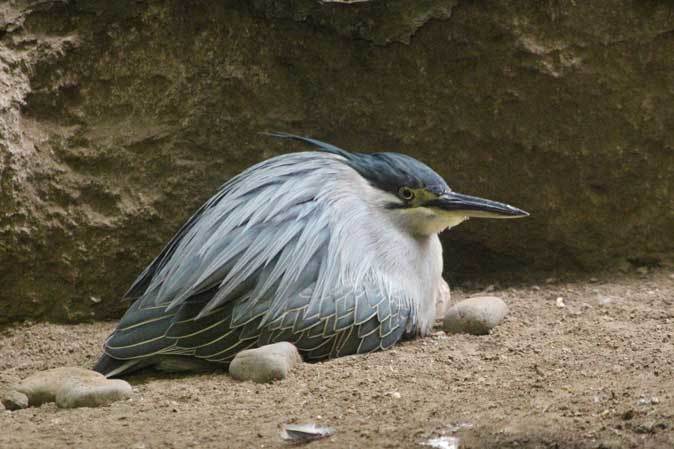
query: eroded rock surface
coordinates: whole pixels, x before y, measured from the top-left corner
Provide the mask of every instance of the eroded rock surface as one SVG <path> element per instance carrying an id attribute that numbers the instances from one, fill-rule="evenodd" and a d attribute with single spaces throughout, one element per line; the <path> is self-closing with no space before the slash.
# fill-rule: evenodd
<path id="1" fill-rule="evenodd" d="M 71 321 L 119 316 L 125 306 L 118 298 L 190 214 L 224 181 L 256 161 L 306 147 L 258 135 L 259 131 L 280 130 L 311 135 L 355 151 L 391 150 L 412 154 L 437 169 L 455 190 L 511 203 L 532 213 L 526 221 L 471 220 L 445 236 L 447 273 L 480 278 L 486 273 L 572 267 L 601 268 L 626 262 L 654 264 L 672 254 L 674 229 L 672 149 L 674 145 L 674 17 L 667 2 L 594 1 L 590 2 L 459 2 L 455 0 L 370 2 L 349 5 L 302 1 L 185 2 L 177 0 L 144 2 L 11 0 L 0 7 L 0 323 L 29 317 Z"/>

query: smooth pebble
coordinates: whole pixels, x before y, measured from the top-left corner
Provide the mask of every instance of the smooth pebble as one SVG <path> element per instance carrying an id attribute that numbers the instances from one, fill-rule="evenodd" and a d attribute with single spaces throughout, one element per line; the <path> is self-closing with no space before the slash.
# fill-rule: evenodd
<path id="1" fill-rule="evenodd" d="M 5 409 L 10 410 L 17 410 L 26 408 L 29 406 L 29 402 L 28 397 L 24 394 L 18 391 L 14 390 L 10 390 L 4 394 L 1 402 Z"/>
<path id="2" fill-rule="evenodd" d="M 505 302 L 501 298 L 493 296 L 481 296 L 479 297 L 473 297 L 459 302 L 450 308 L 445 315 L 443 323 L 443 329 L 448 333 L 468 333 L 476 335 L 488 334 L 490 330 L 502 322 L 508 312 L 508 308 Z"/>
<path id="3" fill-rule="evenodd" d="M 126 381 L 119 379 L 105 379 L 104 381 L 98 380 L 87 380 L 73 379 L 65 383 L 63 388 L 56 394 L 55 401 L 57 406 L 61 408 L 94 407 L 103 406 L 130 397 L 132 393 L 132 387 Z"/>
<path id="4" fill-rule="evenodd" d="M 61 367 L 36 373 L 23 380 L 14 389 L 27 397 L 30 406 L 38 406 L 47 402 L 56 402 L 57 406 L 63 408 L 86 407 L 95 407 L 109 404 L 118 400 L 128 398 L 132 392 L 132 388 L 127 382 L 117 379 L 108 379 L 103 375 L 94 371 L 78 367 Z"/>
<path id="5" fill-rule="evenodd" d="M 250 380 L 259 383 L 264 383 L 276 380 L 285 379 L 294 366 L 303 361 L 296 347 L 290 343 L 286 342 L 280 342 L 258 348 L 241 351 L 235 357 L 230 364 L 229 369 L 230 375 L 235 379 L 243 381 Z"/>

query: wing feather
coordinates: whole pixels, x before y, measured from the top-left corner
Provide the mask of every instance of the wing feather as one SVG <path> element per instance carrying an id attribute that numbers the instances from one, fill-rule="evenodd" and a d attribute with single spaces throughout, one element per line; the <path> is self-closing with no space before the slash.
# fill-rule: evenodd
<path id="1" fill-rule="evenodd" d="M 191 297 L 205 291 L 216 288 L 211 300 L 202 307 L 199 318 L 252 288 L 254 293 L 249 299 L 250 308 L 267 296 L 273 296 L 272 310 L 278 311 L 289 296 L 300 291 L 316 281 L 316 271 L 311 278 L 303 274 L 303 270 L 327 241 L 327 215 L 319 209 L 325 205 L 315 200 L 315 196 L 331 171 L 330 165 L 334 161 L 310 152 L 297 154 L 292 158 L 277 157 L 266 161 L 245 171 L 226 184 L 194 214 L 132 285 L 126 296 L 130 298 L 138 298 L 142 307 L 166 306 L 167 310 L 176 309 Z M 263 271 L 267 277 L 261 286 L 257 282 Z"/>

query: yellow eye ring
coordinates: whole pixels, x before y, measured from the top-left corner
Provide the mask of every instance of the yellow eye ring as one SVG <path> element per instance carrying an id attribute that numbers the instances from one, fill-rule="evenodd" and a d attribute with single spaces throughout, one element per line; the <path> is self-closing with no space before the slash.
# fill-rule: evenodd
<path id="1" fill-rule="evenodd" d="M 401 187 L 398 192 L 400 197 L 404 200 L 409 201 L 413 199 L 415 195 L 413 191 L 410 188 L 406 187 Z"/>

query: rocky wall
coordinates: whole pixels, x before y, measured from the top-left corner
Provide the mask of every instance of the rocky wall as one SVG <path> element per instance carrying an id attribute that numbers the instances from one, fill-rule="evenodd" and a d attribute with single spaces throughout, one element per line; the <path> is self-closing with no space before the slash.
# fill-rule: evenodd
<path id="1" fill-rule="evenodd" d="M 514 221 L 471 220 L 445 236 L 447 277 L 469 279 L 516 276 L 521 279 L 545 271 L 598 270 L 628 264 L 657 264 L 669 259 L 674 251 L 674 9 L 672 2 L 614 0 L 541 2 L 432 0 L 337 3 L 308 0 L 198 1 L 10 1 L 0 4 L 0 323 L 29 318 L 66 321 L 117 317 L 126 306 L 118 298 L 185 219 L 229 177 L 260 159 L 304 148 L 260 135 L 261 131 L 278 130 L 310 135 L 352 150 L 407 152 L 435 167 L 455 190 L 507 202 L 530 211 L 531 218 Z"/>

